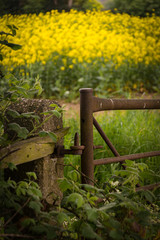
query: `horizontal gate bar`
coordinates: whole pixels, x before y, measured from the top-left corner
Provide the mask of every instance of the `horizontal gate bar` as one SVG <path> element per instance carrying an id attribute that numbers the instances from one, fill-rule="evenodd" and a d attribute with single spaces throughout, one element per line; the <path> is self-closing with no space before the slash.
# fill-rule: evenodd
<path id="1" fill-rule="evenodd" d="M 141 187 L 137 187 L 136 190 L 136 192 L 144 190 L 151 190 L 157 188 L 159 188 L 160 186 L 160 182 L 157 183 L 148 185 L 146 185 Z"/>
<path id="2" fill-rule="evenodd" d="M 93 97 L 93 112 L 95 112 L 107 110 L 126 110 L 149 109 L 160 109 L 160 99 L 107 99 L 95 97 Z"/>
<path id="3" fill-rule="evenodd" d="M 160 156 L 160 151 L 154 151 L 152 152 L 139 153 L 135 154 L 127 155 L 115 157 L 107 158 L 94 160 L 93 163 L 94 161 L 94 165 L 100 165 L 112 163 L 121 162 L 127 160 L 134 160 L 142 158 L 157 156 Z"/>

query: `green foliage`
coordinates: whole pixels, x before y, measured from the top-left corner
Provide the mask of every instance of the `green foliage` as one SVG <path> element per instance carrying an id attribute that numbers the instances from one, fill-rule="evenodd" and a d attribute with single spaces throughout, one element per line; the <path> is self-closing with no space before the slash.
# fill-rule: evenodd
<path id="1" fill-rule="evenodd" d="M 102 10 L 103 8 L 102 4 L 98 1 L 96 0 L 85 0 L 87 1 L 81 0 L 77 0 L 74 2 L 73 0 L 73 8 L 74 8 L 78 10 L 82 10 L 84 11 L 89 10 L 93 11 L 91 10 L 95 10 L 99 11 L 97 10 Z"/>
<path id="2" fill-rule="evenodd" d="M 2 81 L 0 96 L 0 147 L 6 146 L 18 140 L 26 139 L 37 134 L 37 130 L 47 121 L 54 116 L 60 119 L 62 110 L 57 106 L 51 103 L 51 110 L 40 114 L 47 116 L 43 122 L 40 122 L 40 117 L 33 112 L 19 113 L 15 110 L 9 109 L 10 105 L 20 101 L 23 98 L 30 98 L 38 96 L 42 93 L 42 88 L 38 77 L 32 87 L 28 82 L 28 81 L 16 79 L 13 75 L 9 74 L 4 76 L 2 80 L 4 80 L 6 84 L 4 86 Z M 30 132 L 26 127 L 22 127 L 15 121 L 18 119 L 30 119 L 32 123 L 32 129 Z M 50 136 L 55 143 L 57 139 L 56 135 L 52 132 L 40 131 L 38 136 Z M 10 132 L 14 133 L 12 139 L 10 137 Z M 10 118 L 13 121 L 9 121 Z"/>
<path id="3" fill-rule="evenodd" d="M 31 82 L 36 78 L 37 74 L 39 75 L 43 89 L 44 89 L 43 94 L 44 97 L 59 98 L 66 99 L 71 101 L 79 96 L 79 89 L 85 87 L 91 88 L 95 89 L 97 93 L 104 97 L 109 94 L 113 94 L 124 95 L 131 92 L 137 91 L 141 93 L 148 92 L 159 92 L 160 85 L 159 84 L 160 68 L 158 64 L 153 64 L 146 65 L 142 63 L 137 64 L 132 64 L 125 62 L 117 68 L 112 61 L 108 63 L 104 62 L 104 59 L 98 59 L 93 62 L 89 63 L 86 62 L 73 64 L 72 62 L 72 58 L 57 55 L 55 52 L 52 57 L 47 61 L 45 65 L 39 62 L 31 65 L 29 67 L 25 66 L 15 69 L 13 73 L 18 77 L 20 76 L 20 70 L 22 67 L 25 72 L 26 79 Z M 65 70 L 61 70 L 61 66 L 63 66 L 63 59 L 66 59 L 66 63 Z M 53 58 L 56 59 L 53 63 Z"/>
<path id="4" fill-rule="evenodd" d="M 1 63 L 1 60 L 2 62 L 4 55 L 3 57 L 2 50 L 4 47 L 8 47 L 14 50 L 17 50 L 21 48 L 21 45 L 16 44 L 14 43 L 8 42 L 7 37 L 10 36 L 14 37 L 16 35 L 16 31 L 18 28 L 14 25 L 5 25 L 9 28 L 12 33 L 7 33 L 3 31 L 0 32 L 0 80 L 2 84 L 3 82 L 2 78 L 3 78 L 5 74 L 4 73 L 3 67 Z"/>
<path id="5" fill-rule="evenodd" d="M 1 52 L 2 48 L 5 46 L 6 46 L 14 50 L 22 49 L 20 48 L 23 46 L 14 43 L 8 42 L 6 38 L 9 36 L 10 36 L 14 37 L 16 34 L 16 30 L 18 30 L 18 28 L 14 25 L 6 25 L 11 31 L 13 33 L 7 33 L 3 31 L 0 32 L 0 61 L 4 60 L 3 59 L 3 56 Z"/>
<path id="6" fill-rule="evenodd" d="M 7 80 L 5 87 L 3 84 L 0 93 L 0 143 L 0 147 L 1 147 L 5 146 L 14 141 L 29 138 L 27 137 L 32 136 L 41 125 L 39 121 L 39 117 L 33 113 L 23 113 L 21 114 L 14 110 L 9 109 L 9 106 L 24 97 L 24 98 L 28 97 L 35 96 L 36 92 L 38 95 L 41 91 L 41 87 L 37 80 L 33 87 L 30 86 L 27 81 L 21 80 L 17 80 L 13 75 L 9 74 L 5 76 L 4 75 L 3 79 Z M 14 122 L 14 121 L 19 118 L 29 118 L 34 120 L 33 123 L 33 129 L 30 133 L 25 127 L 21 127 L 18 123 Z M 11 131 L 15 133 L 13 138 L 11 139 L 7 132 L 8 132 Z M 12 116 L 12 122 L 9 122 L 8 118 Z M 38 90 L 37 86 L 37 82 L 40 87 Z M 50 114 L 53 116 L 54 114 L 55 113 Z"/>
<path id="7" fill-rule="evenodd" d="M 135 187 L 130 180 L 127 187 L 122 183 L 127 179 L 125 178 L 117 184 L 117 179 L 113 180 L 112 184 L 117 186 L 113 188 L 111 185 L 107 185 L 102 189 L 88 185 L 79 184 L 73 180 L 65 179 L 60 179 L 60 186 L 64 192 L 64 187 L 68 181 L 68 186 L 65 190 L 64 197 L 61 204 L 61 211 L 57 218 L 59 222 L 64 224 L 66 231 L 64 236 L 70 237 L 70 239 L 78 239 L 81 237 L 92 239 L 151 239 L 154 237 L 158 236 L 158 227 L 160 219 L 159 216 L 158 196 L 156 191 L 152 192 L 148 191 L 151 201 L 148 203 L 149 198 L 145 196 L 143 191 L 137 192 L 135 191 Z M 130 163 L 126 163 L 127 167 L 129 167 Z M 70 232 L 66 233 L 69 228 Z M 150 203 L 155 207 L 151 207 Z M 136 168 L 133 168 L 136 172 Z"/>
<path id="8" fill-rule="evenodd" d="M 118 0 L 112 0 L 108 2 L 110 3 L 106 3 L 107 7 L 111 9 L 115 12 L 126 13 L 133 15 L 144 17 L 146 16 L 146 14 L 152 15 L 154 13 L 158 16 L 160 16 L 160 4 L 159 0 L 122 0 L 124 1 Z"/>
<path id="9" fill-rule="evenodd" d="M 13 237 L 19 235 L 21 240 L 28 236 L 37 239 L 76 239 L 85 238 L 101 240 L 104 239 L 134 239 L 155 239 L 159 236 L 158 233 L 160 220 L 157 190 L 144 192 L 143 190 L 136 192 L 132 182 L 128 181 L 127 185 L 123 184 L 128 177 L 123 176 L 123 180 L 118 181 L 118 177 L 107 185 L 102 190 L 96 186 L 81 184 L 70 179 L 65 178 L 59 180 L 60 187 L 64 193 L 64 196 L 59 207 L 53 205 L 46 211 L 43 205 L 42 196 L 39 187 L 35 181 L 36 177 L 35 173 L 30 172 L 27 179 L 17 183 L 9 178 L 8 181 L 0 180 L 0 217 L 1 221 L 0 230 L 0 237 L 12 235 Z M 130 167 L 131 162 L 127 162 L 125 167 Z M 142 172 L 145 172 L 146 168 L 140 167 Z M 133 169 L 136 170 L 136 168 L 132 165 Z"/>
<path id="10" fill-rule="evenodd" d="M 4 174 L 4 169 L 2 168 L 0 162 L 0 239 L 16 238 L 23 239 L 27 238 L 38 239 L 40 235 L 41 239 L 45 238 L 50 239 L 57 239 L 57 235 L 58 226 L 50 222 L 54 215 L 43 211 L 42 198 L 42 194 L 38 185 L 35 181 L 37 178 L 35 173 L 29 172 L 27 174 L 27 179 L 22 179 L 19 183 L 11 179 L 5 179 Z M 10 109 L 11 104 L 13 104 L 18 101 L 22 101 L 22 98 L 30 98 L 36 95 L 40 95 L 42 91 L 41 85 L 38 77 L 32 87 L 26 80 L 19 80 L 11 74 L 7 74 L 1 77 L 0 100 L 0 150 L 4 147 L 9 145 L 17 141 L 25 139 L 34 135 L 38 128 L 42 126 L 46 121 L 55 115 L 59 118 L 61 114 L 60 115 L 59 107 L 51 103 L 52 110 L 42 113 L 43 115 L 47 115 L 45 119 L 41 124 L 39 121 L 39 117 L 33 112 L 20 113 L 15 110 Z M 15 121 L 19 118 L 33 119 L 33 129 L 29 132 L 26 127 L 22 127 Z M 48 132 L 41 132 L 42 137 L 47 134 L 56 142 L 56 137 L 54 133 Z M 11 171 L 17 168 L 9 162 L 8 167 Z M 12 138 L 12 140 L 8 134 L 10 130 L 14 133 Z M 15 50 L 12 46 L 2 42 L 0 43 Z M 13 36 L 15 33 L 16 26 L 13 29 Z M 12 121 L 8 121 L 11 116 Z M 0 158 L 1 161 L 4 158 Z"/>
<path id="11" fill-rule="evenodd" d="M 96 0 L 78 0 L 74 1 L 62 0 L 57 1 L 49 0 L 22 0 L 24 1 L 16 0 L 12 1 L 6 0 L 0 0 L 1 9 L 0 10 L 0 15 L 8 14 L 9 13 L 13 14 L 32 13 L 37 13 L 51 11 L 52 9 L 56 9 L 60 11 L 65 10 L 67 11 L 71 9 L 71 8 L 75 8 L 78 10 L 83 10 L 83 11 L 87 10 L 91 10 L 96 9 L 96 10 L 100 10 L 104 7 Z"/>
<path id="12" fill-rule="evenodd" d="M 18 182 L 18 183 L 10 179 L 6 181 L 0 179 L 0 220 L 1 218 L 0 227 L 0 238 L 6 237 L 4 238 L 8 239 L 11 235 L 16 238 L 18 236 L 20 240 L 27 237 L 37 239 L 44 239 L 47 235 L 47 239 L 58 239 L 56 231 L 59 227 L 54 224 L 48 223 L 53 219 L 53 214 L 47 213 L 43 210 L 42 199 L 42 194 L 37 183 L 35 181 L 36 177 L 35 173 L 27 173 L 28 179 Z"/>

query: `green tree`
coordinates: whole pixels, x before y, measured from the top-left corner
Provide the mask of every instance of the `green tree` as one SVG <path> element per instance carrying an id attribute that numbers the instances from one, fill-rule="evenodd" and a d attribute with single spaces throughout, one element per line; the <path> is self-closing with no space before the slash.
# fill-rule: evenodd
<path id="1" fill-rule="evenodd" d="M 126 13 L 131 14 L 129 15 L 134 15 L 138 16 L 145 17 L 148 12 L 151 15 L 154 11 L 156 15 L 160 16 L 160 1 L 158 0 L 121 0 L 108 0 L 105 5 L 107 9 L 111 9 L 113 12 Z"/>
<path id="2" fill-rule="evenodd" d="M 96 0 L 10 0 L 0 0 L 1 9 L 0 10 L 0 14 L 1 16 L 5 14 L 14 14 L 33 13 L 37 13 L 50 11 L 53 9 L 58 9 L 56 10 L 61 11 L 63 10 L 68 11 L 72 8 L 74 8 L 78 10 L 84 10 L 84 11 L 88 9 L 91 10 L 95 9 L 97 10 L 101 10 L 103 6 Z"/>

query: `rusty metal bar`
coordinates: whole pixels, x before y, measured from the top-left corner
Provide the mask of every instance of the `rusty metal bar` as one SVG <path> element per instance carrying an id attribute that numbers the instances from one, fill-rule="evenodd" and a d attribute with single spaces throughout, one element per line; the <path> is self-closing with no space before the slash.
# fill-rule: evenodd
<path id="1" fill-rule="evenodd" d="M 108 99 L 93 97 L 93 112 L 95 112 L 107 110 L 125 110 L 148 109 L 160 109 L 160 99 Z"/>
<path id="2" fill-rule="evenodd" d="M 152 151 L 154 152 L 150 152 L 140 153 L 127 155 L 116 157 L 106 158 L 94 160 L 94 165 L 99 165 L 113 163 L 121 162 L 127 160 L 134 160 L 142 158 L 157 156 L 160 156 L 160 151 Z"/>
<path id="3" fill-rule="evenodd" d="M 81 156 L 81 170 L 83 174 L 82 175 L 82 183 L 85 183 L 93 185 L 94 176 L 94 172 L 93 153 L 93 104 L 92 106 L 93 100 L 93 89 L 87 88 L 82 88 L 84 89 L 80 89 L 80 118 L 81 138 L 81 145 L 85 146 Z M 87 177 L 84 176 L 86 175 Z"/>
<path id="4" fill-rule="evenodd" d="M 115 156 L 120 156 L 120 155 L 112 143 L 109 139 L 105 134 L 103 130 L 102 129 L 99 124 L 93 116 L 93 123 L 95 127 L 101 136 L 108 146 L 112 152 Z"/>
<path id="5" fill-rule="evenodd" d="M 119 99 L 105 99 L 101 98 L 93 97 L 93 89 L 89 88 L 80 89 L 80 115 L 81 137 L 81 145 L 85 148 L 82 152 L 81 159 L 82 182 L 83 183 L 93 184 L 94 176 L 94 166 L 97 165 L 112 163 L 118 162 L 122 162 L 126 160 L 134 160 L 147 157 L 160 156 L 160 151 L 157 151 L 142 153 L 120 156 L 118 152 L 103 131 L 96 120 L 93 116 L 93 112 L 108 110 L 135 110 L 142 109 L 140 110 L 153 109 L 160 109 L 160 99 Z M 93 160 L 93 123 L 96 128 L 113 153 L 116 157 L 107 158 L 95 160 Z"/>
<path id="6" fill-rule="evenodd" d="M 143 191 L 148 190 L 152 190 L 158 188 L 160 188 L 160 182 L 157 183 L 149 185 L 141 186 L 143 187 L 138 187 L 136 188 L 136 192 L 141 191 L 145 190 Z"/>

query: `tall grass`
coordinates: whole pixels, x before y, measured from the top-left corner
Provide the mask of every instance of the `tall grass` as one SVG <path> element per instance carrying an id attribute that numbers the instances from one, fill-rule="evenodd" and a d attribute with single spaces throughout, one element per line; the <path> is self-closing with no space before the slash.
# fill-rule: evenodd
<path id="1" fill-rule="evenodd" d="M 160 114 L 159 110 L 135 110 L 133 111 L 112 111 L 97 115 L 97 113 L 95 117 L 108 137 L 116 148 L 120 155 L 124 155 L 143 152 L 155 151 L 160 149 Z M 95 168 L 95 178 L 99 183 L 103 183 L 114 175 L 114 170 L 119 169 L 120 165 L 119 163 L 114 163 L 116 164 L 112 164 L 97 166 Z M 94 159 L 109 157 L 113 156 L 113 154 L 101 137 L 94 127 L 94 145 L 103 145 L 103 149 L 95 150 L 94 155 Z M 65 120 L 65 125 L 70 127 L 70 133 L 66 136 L 64 144 L 68 147 L 73 144 L 73 140 L 74 134 L 77 130 L 79 133 L 79 119 L 72 119 Z M 146 162 L 150 169 L 154 170 L 158 174 L 160 174 L 159 161 L 159 157 L 153 157 L 137 160 L 135 161 L 141 161 Z M 67 156 L 65 159 L 65 164 L 72 164 L 75 168 L 80 168 L 80 157 L 71 156 Z M 71 169 L 74 170 L 70 167 L 65 167 L 65 175 L 70 174 Z"/>

